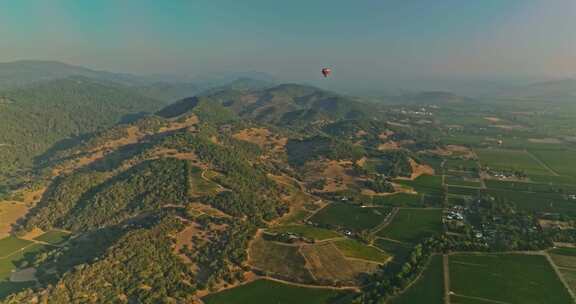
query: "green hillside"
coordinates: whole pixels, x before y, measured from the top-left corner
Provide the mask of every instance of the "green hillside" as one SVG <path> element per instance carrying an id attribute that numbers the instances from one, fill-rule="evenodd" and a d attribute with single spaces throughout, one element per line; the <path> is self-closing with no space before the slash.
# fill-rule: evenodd
<path id="1" fill-rule="evenodd" d="M 7 90 L 0 93 L 3 101 L 0 105 L 0 181 L 18 171 L 22 171 L 33 165 L 34 158 L 45 152 L 58 142 L 109 127 L 131 116 L 140 113 L 153 111 L 162 106 L 162 102 L 142 96 L 128 89 L 121 86 L 80 77 L 69 78 L 40 83 L 27 88 Z"/>

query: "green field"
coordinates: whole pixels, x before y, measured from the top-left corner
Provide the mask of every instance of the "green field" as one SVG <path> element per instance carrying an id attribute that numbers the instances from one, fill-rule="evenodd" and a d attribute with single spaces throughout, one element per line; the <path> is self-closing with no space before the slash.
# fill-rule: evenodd
<path id="1" fill-rule="evenodd" d="M 7 257 L 0 258 L 0 281 L 8 279 L 12 270 L 16 269 L 17 264 L 21 261 L 28 257 L 28 255 L 45 249 L 46 247 L 45 245 L 37 244 L 32 244 L 22 250 L 17 250 Z"/>
<path id="2" fill-rule="evenodd" d="M 544 167 L 531 155 L 527 152 L 519 150 L 508 150 L 486 149 L 477 149 L 475 151 L 479 158 L 479 162 L 484 166 L 499 169 L 507 169 L 520 170 L 526 172 L 527 174 L 546 175 L 553 175 L 553 172 Z"/>
<path id="3" fill-rule="evenodd" d="M 417 192 L 423 194 L 421 193 L 430 194 L 441 194 L 442 190 L 442 176 L 421 175 L 414 180 L 410 180 L 398 179 L 394 180 L 395 183 L 409 187 L 413 189 Z"/>
<path id="4" fill-rule="evenodd" d="M 576 157 L 576 151 L 567 149 L 561 150 L 530 150 L 530 152 L 557 173 L 561 175 L 564 175 L 572 177 L 576 177 Z"/>
<path id="5" fill-rule="evenodd" d="M 576 271 L 575 269 L 571 269 L 561 268 L 559 270 L 564 279 L 573 292 L 576 292 Z"/>
<path id="6" fill-rule="evenodd" d="M 391 304 L 413 304 L 417 303 L 436 304 L 444 304 L 444 291 L 443 268 L 442 256 L 435 255 L 437 256 L 432 256 L 430 262 L 420 278 L 410 288 L 400 295 L 390 301 Z"/>
<path id="7" fill-rule="evenodd" d="M 485 254 L 481 255 L 465 254 L 450 255 L 450 271 L 451 291 L 457 295 L 485 299 L 489 301 L 499 301 L 504 303 L 519 304 L 542 303 L 572 303 L 571 297 L 544 256 L 536 255 L 506 254 Z M 461 301 L 460 303 L 474 303 Z"/>
<path id="8" fill-rule="evenodd" d="M 194 166 L 190 166 L 189 172 L 190 176 L 190 188 L 193 195 L 203 195 L 215 193 L 219 188 L 217 184 L 213 182 L 202 177 L 203 170 L 201 168 Z M 206 176 L 211 176 L 213 177 L 215 173 L 212 171 L 207 171 Z M 207 172 L 212 172 L 210 174 Z"/>
<path id="9" fill-rule="evenodd" d="M 445 179 L 445 184 L 450 185 L 456 186 L 473 187 L 479 188 L 483 185 L 480 181 L 472 179 L 468 179 L 457 176 L 446 176 Z"/>
<path id="10" fill-rule="evenodd" d="M 550 256 L 557 267 L 562 276 L 573 292 L 576 292 L 576 248 L 556 248 L 549 251 Z"/>
<path id="11" fill-rule="evenodd" d="M 409 245 L 380 238 L 376 238 L 373 245 L 393 255 L 394 257 L 393 262 L 403 262 L 410 254 L 413 248 Z"/>
<path id="12" fill-rule="evenodd" d="M 413 243 L 417 242 L 423 238 L 442 232 L 443 227 L 441 222 L 442 210 L 440 209 L 400 209 L 390 224 L 376 234 L 376 235 L 404 242 Z"/>
<path id="13" fill-rule="evenodd" d="M 70 236 L 70 233 L 65 232 L 61 231 L 53 230 L 45 233 L 35 238 L 34 239 L 38 241 L 44 242 L 55 245 L 60 244 L 68 240 Z"/>
<path id="14" fill-rule="evenodd" d="M 31 241 L 21 239 L 11 236 L 10 236 L 0 240 L 0 258 L 5 257 L 23 248 L 32 243 Z"/>
<path id="15" fill-rule="evenodd" d="M 560 255 L 567 256 L 571 256 L 576 258 L 576 248 L 555 248 L 551 250 L 550 249 L 550 253 Z M 576 268 L 576 265 L 574 265 L 572 266 Z"/>
<path id="16" fill-rule="evenodd" d="M 465 159 L 448 159 L 444 162 L 443 166 L 446 172 L 447 171 L 453 170 L 458 171 L 473 171 L 478 169 L 478 165 L 477 161 L 473 160 Z"/>
<path id="17" fill-rule="evenodd" d="M 576 179 L 575 177 L 567 176 L 562 176 L 540 175 L 530 175 L 530 177 L 531 181 L 539 183 L 555 184 L 560 185 L 576 185 Z"/>
<path id="18" fill-rule="evenodd" d="M 467 199 L 463 197 L 459 196 L 448 196 L 447 199 L 447 203 L 449 206 L 460 205 L 465 205 L 467 201 Z"/>
<path id="19" fill-rule="evenodd" d="M 419 156 L 419 160 L 428 165 L 432 167 L 437 174 L 438 174 L 442 172 L 442 168 L 443 158 L 433 155 L 421 155 L 423 156 Z"/>
<path id="20" fill-rule="evenodd" d="M 366 230 L 378 226 L 391 211 L 391 209 L 383 207 L 373 208 L 363 208 L 359 206 L 343 203 L 332 203 L 315 214 L 310 220 L 316 224 L 334 227 L 340 227 L 356 231 Z"/>
<path id="21" fill-rule="evenodd" d="M 425 194 L 424 196 L 423 194 L 422 202 L 424 206 L 429 207 L 442 207 L 442 206 L 444 202 L 444 197 L 441 195 L 435 195 Z"/>
<path id="22" fill-rule="evenodd" d="M 565 250 L 560 251 L 556 251 L 556 249 L 550 251 L 550 255 L 555 265 L 563 269 L 576 270 L 576 257 L 574 254 L 574 249 L 572 249 L 572 252 L 565 252 Z"/>
<path id="23" fill-rule="evenodd" d="M 448 194 L 464 196 L 477 196 L 480 192 L 478 188 L 456 187 L 458 186 L 448 186 L 447 189 Z"/>
<path id="24" fill-rule="evenodd" d="M 454 145 L 461 145 L 471 147 L 478 147 L 484 145 L 487 141 L 486 136 L 482 135 L 457 134 L 450 134 L 452 135 L 443 136 L 439 139 L 445 144 Z"/>
<path id="25" fill-rule="evenodd" d="M 249 263 L 255 268 L 268 273 L 295 281 L 300 282 L 312 282 L 313 280 L 308 269 L 305 268 L 306 261 L 299 251 L 299 247 L 279 244 L 275 242 L 257 239 L 252 242 L 249 254 L 250 258 Z"/>
<path id="26" fill-rule="evenodd" d="M 485 181 L 487 188 L 492 189 L 501 189 L 518 191 L 531 192 L 558 193 L 576 193 L 576 186 L 548 184 L 542 183 L 521 182 L 490 180 Z"/>
<path id="27" fill-rule="evenodd" d="M 309 211 L 305 209 L 298 209 L 283 217 L 279 220 L 279 224 L 286 225 L 295 225 L 302 222 L 308 218 L 312 213 Z"/>
<path id="28" fill-rule="evenodd" d="M 21 247 L 12 252 L 8 257 L 0 258 L 0 299 L 4 298 L 10 294 L 35 285 L 35 282 L 19 282 L 17 283 L 8 281 L 13 270 L 17 269 L 18 265 L 29 257 L 30 254 L 44 250 L 46 247 L 45 245 L 35 244 L 29 245 L 32 243 L 28 242 L 24 246 L 28 245 L 25 249 L 21 250 L 24 247 Z M 4 250 L 6 248 L 0 247 L 0 250 Z M 17 246 L 12 246 L 12 249 L 17 248 Z M 17 241 L 11 244 L 17 245 Z M 22 245 L 25 243 L 20 243 L 18 244 Z"/>
<path id="29" fill-rule="evenodd" d="M 292 233 L 300 235 L 309 238 L 317 240 L 322 240 L 340 237 L 342 236 L 335 231 L 326 229 L 309 226 L 301 225 L 290 225 L 288 226 L 284 226 L 276 227 L 269 229 L 270 232 L 277 233 Z"/>
<path id="30" fill-rule="evenodd" d="M 423 207 L 422 200 L 422 196 L 413 194 L 403 193 L 398 193 L 398 194 L 383 196 L 377 196 L 373 197 L 373 203 L 377 205 L 383 206 L 402 207 Z"/>
<path id="31" fill-rule="evenodd" d="M 576 216 L 576 201 L 565 199 L 563 195 L 556 193 L 536 193 L 504 190 L 490 189 L 486 192 L 491 196 L 502 199 L 515 203 L 518 208 L 526 210 L 545 212 L 561 212 L 567 215 Z"/>
<path id="32" fill-rule="evenodd" d="M 492 302 L 464 296 L 455 295 L 451 295 L 450 298 L 450 303 L 453 304 L 489 304 L 494 302 Z M 496 302 L 499 303 L 504 303 L 502 302 Z"/>
<path id="33" fill-rule="evenodd" d="M 392 256 L 374 247 L 369 246 L 360 242 L 350 239 L 346 239 L 344 240 L 339 240 L 334 242 L 339 251 L 346 257 L 355 258 L 376 262 L 380 263 L 384 263 L 390 259 Z"/>
<path id="34" fill-rule="evenodd" d="M 207 296 L 202 299 L 205 304 L 244 304 L 267 303 L 274 304 L 278 303 L 319 304 L 328 304 L 335 303 L 345 297 L 351 295 L 351 292 L 326 289 L 297 287 L 268 280 L 259 280 L 238 287 Z"/>

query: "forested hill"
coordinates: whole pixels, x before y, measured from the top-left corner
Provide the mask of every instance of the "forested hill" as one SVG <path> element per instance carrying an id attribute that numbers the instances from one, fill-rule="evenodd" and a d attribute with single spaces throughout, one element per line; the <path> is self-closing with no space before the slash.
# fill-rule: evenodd
<path id="1" fill-rule="evenodd" d="M 270 83 L 265 74 L 255 73 L 240 73 L 206 79 L 192 79 L 182 76 L 147 76 L 96 70 L 84 67 L 56 61 L 22 60 L 12 62 L 0 63 L 0 90 L 23 88 L 40 83 L 74 77 L 84 77 L 125 87 L 142 95 L 168 102 L 173 102 L 177 100 L 195 95 L 207 90 L 214 92 L 225 89 L 251 89 L 269 87 Z"/>
<path id="2" fill-rule="evenodd" d="M 232 111 L 244 119 L 249 119 L 264 123 L 268 123 L 283 126 L 307 126 L 317 124 L 322 124 L 332 121 L 343 119 L 369 119 L 382 117 L 382 110 L 378 106 L 367 103 L 358 102 L 350 98 L 309 86 L 290 84 L 285 84 L 257 90 L 247 90 L 227 89 L 193 98 L 184 99 L 168 107 L 158 114 L 175 116 L 191 109 L 200 101 L 216 103 Z"/>
<path id="3" fill-rule="evenodd" d="M 196 297 L 242 281 L 250 271 L 258 272 L 265 259 L 249 260 L 250 241 L 259 238 L 260 231 L 286 221 L 302 226 L 304 216 L 326 206 L 326 202 L 344 197 L 356 204 L 373 200 L 371 193 L 394 192 L 393 177 L 411 176 L 422 161 L 416 152 L 424 145 L 434 149 L 434 144 L 409 127 L 389 124 L 386 119 L 399 119 L 382 107 L 362 103 L 312 87 L 295 85 L 282 85 L 263 89 L 232 89 L 184 99 L 151 115 L 97 132 L 74 145 L 45 154 L 40 167 L 36 167 L 36 182 L 30 187 L 44 191 L 36 206 L 13 227 L 14 234 L 23 238 L 39 231 L 61 231 L 72 236 L 65 246 L 44 248 L 17 261 L 17 265 L 34 265 L 37 285 L 19 287 L 5 299 L 5 303 L 23 303 L 37 299 L 45 303 L 74 303 L 79 295 L 90 295 L 94 303 L 127 302 L 137 303 L 188 303 Z M 344 283 L 358 284 L 357 277 L 373 272 L 376 268 L 367 266 L 354 269 Z M 305 277 L 294 278 L 295 282 L 335 285 L 335 281 Z M 378 149 L 388 140 L 398 140 L 398 150 Z M 383 217 L 391 210 L 379 207 L 366 216 Z"/>
<path id="4" fill-rule="evenodd" d="M 85 77 L 73 77 L 63 79 L 53 80 L 39 83 L 23 88 L 0 91 L 0 184 L 4 176 L 31 167 L 34 157 L 44 152 L 59 141 L 112 126 L 131 115 L 148 112 L 152 112 L 163 106 L 164 102 L 138 94 L 131 90 L 119 85 L 103 81 L 90 79 Z"/>
<path id="5" fill-rule="evenodd" d="M 222 82 L 202 82 L 196 83 L 158 76 L 141 76 L 92 70 L 88 68 L 52 61 L 26 60 L 0 64 L 0 196 L 5 193 L 6 185 L 18 183 L 32 165 L 34 158 L 52 148 L 60 149 L 65 140 L 106 128 L 116 123 L 132 120 L 144 113 L 152 113 L 177 100 L 198 94 L 211 88 L 211 92 L 228 89 L 243 91 L 270 86 L 268 82 L 244 78 Z"/>
<path id="6" fill-rule="evenodd" d="M 124 74 L 99 71 L 55 61 L 24 60 L 4 63 L 0 63 L 0 89 L 12 88 L 17 87 L 22 87 L 41 82 L 48 81 L 76 76 L 81 76 L 99 80 L 113 81 L 122 84 L 130 85 L 143 84 L 145 80 L 144 78 L 128 74 Z"/>

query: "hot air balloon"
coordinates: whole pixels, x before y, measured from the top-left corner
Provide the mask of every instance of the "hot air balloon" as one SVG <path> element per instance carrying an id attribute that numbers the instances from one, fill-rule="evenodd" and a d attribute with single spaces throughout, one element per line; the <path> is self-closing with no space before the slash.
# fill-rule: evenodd
<path id="1" fill-rule="evenodd" d="M 323 68 L 321 72 L 322 72 L 323 75 L 326 79 L 332 72 L 333 71 L 329 68 Z"/>

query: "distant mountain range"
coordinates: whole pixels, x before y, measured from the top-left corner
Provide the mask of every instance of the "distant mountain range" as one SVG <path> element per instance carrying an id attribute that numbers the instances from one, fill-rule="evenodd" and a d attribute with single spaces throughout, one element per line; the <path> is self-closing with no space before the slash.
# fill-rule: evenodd
<path id="1" fill-rule="evenodd" d="M 270 75 L 256 72 L 238 73 L 222 76 L 213 75 L 196 80 L 184 78 L 180 79 L 166 76 L 142 76 L 96 70 L 54 61 L 17 61 L 9 63 L 0 63 L 0 184 L 6 175 L 32 165 L 34 159 L 58 142 L 94 132 L 120 122 L 127 122 L 163 108 L 158 114 L 165 117 L 175 117 L 201 104 L 205 115 L 235 115 L 240 118 L 290 128 L 305 126 L 319 128 L 331 121 L 342 119 L 369 120 L 380 117 L 382 113 L 378 103 L 415 105 L 426 104 L 449 104 L 475 102 L 475 99 L 443 91 L 405 92 L 372 98 L 351 97 L 305 85 L 291 84 L 277 85 Z M 576 79 L 534 84 L 510 92 L 507 96 L 522 97 L 537 97 L 548 96 L 566 98 L 575 95 Z"/>
<path id="2" fill-rule="evenodd" d="M 129 87 L 143 95 L 165 101 L 174 101 L 197 94 L 205 90 L 225 87 L 229 84 L 238 88 L 242 87 L 247 88 L 254 86 L 260 88 L 265 83 L 269 85 L 274 82 L 273 77 L 265 73 L 253 72 L 232 73 L 223 75 L 214 75 L 200 78 L 180 77 L 165 75 L 152 75 L 144 76 L 125 73 L 118 73 L 95 70 L 80 66 L 54 61 L 23 60 L 0 64 L 0 90 L 23 87 L 47 81 L 79 76 L 101 81 Z"/>
<path id="3" fill-rule="evenodd" d="M 507 97 L 537 99 L 572 99 L 576 97 L 576 79 L 570 79 L 565 79 L 543 82 L 539 82 L 523 86 L 511 88 L 501 92 L 499 96 Z"/>
<path id="4" fill-rule="evenodd" d="M 99 80 L 111 81 L 128 85 L 142 85 L 148 83 L 144 78 L 128 74 L 113 73 L 104 71 L 98 71 L 79 66 L 72 65 L 60 62 L 50 61 L 23 60 L 5 63 L 0 63 L 0 88 L 6 88 L 26 86 L 32 84 L 44 81 L 59 79 L 75 76 L 82 76 Z"/>
<path id="5" fill-rule="evenodd" d="M 248 78 L 231 79 L 227 82 L 215 79 L 211 82 L 203 80 L 198 83 L 168 80 L 164 81 L 158 76 L 140 76 L 95 70 L 54 61 L 19 61 L 8 63 L 0 63 L 0 183 L 13 173 L 31 166 L 34 158 L 60 141 L 96 131 L 120 122 L 126 122 L 137 118 L 146 113 L 152 113 L 175 101 L 204 92 L 208 93 L 231 89 L 238 91 L 263 88 L 272 86 L 270 82 Z"/>

